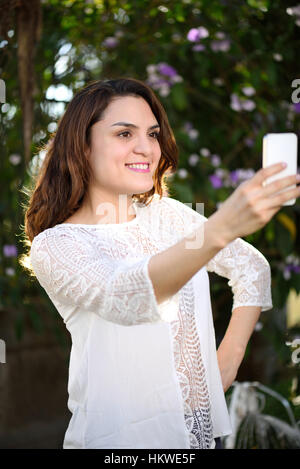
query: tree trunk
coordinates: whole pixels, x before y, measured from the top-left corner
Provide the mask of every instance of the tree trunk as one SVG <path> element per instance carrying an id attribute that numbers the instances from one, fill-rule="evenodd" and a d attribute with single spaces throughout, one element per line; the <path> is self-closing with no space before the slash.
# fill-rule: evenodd
<path id="1" fill-rule="evenodd" d="M 36 49 L 36 45 L 39 40 L 41 34 L 42 18 L 41 0 L 18 0 L 16 7 L 16 20 L 18 48 L 17 47 L 18 65 L 19 85 L 21 102 L 23 126 L 23 143 L 25 163 L 26 169 L 30 161 L 34 110 L 35 78 L 34 60 Z"/>

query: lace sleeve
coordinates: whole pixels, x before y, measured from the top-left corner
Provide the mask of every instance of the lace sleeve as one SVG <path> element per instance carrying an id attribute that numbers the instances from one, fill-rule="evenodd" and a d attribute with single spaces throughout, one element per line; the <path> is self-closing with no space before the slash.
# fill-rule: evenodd
<path id="1" fill-rule="evenodd" d="M 215 272 L 219 275 L 229 279 L 228 285 L 232 288 L 234 297 L 232 310 L 240 306 L 260 306 L 263 312 L 273 308 L 271 294 L 271 275 L 270 266 L 265 257 L 254 247 L 241 238 L 237 238 L 220 251 L 210 260 L 206 266 L 207 271 Z"/>
<path id="2" fill-rule="evenodd" d="M 46 230 L 34 238 L 31 248 L 30 259 L 32 267 L 39 282 L 53 302 L 63 310 L 76 309 L 93 312 L 109 321 L 123 325 L 136 325 L 144 323 L 161 321 L 161 319 L 152 284 L 148 271 L 148 263 L 151 257 L 147 256 L 142 259 L 129 262 L 125 259 L 116 260 L 101 252 L 101 249 L 95 249 L 92 244 L 77 237 L 75 233 L 67 232 L 52 232 Z"/>
<path id="3" fill-rule="evenodd" d="M 163 217 L 167 220 L 168 226 L 177 232 L 180 237 L 188 236 L 195 230 L 201 226 L 208 219 L 203 215 L 201 214 L 203 206 L 203 204 L 199 204 L 200 208 L 197 207 L 197 211 L 192 208 L 190 203 L 186 204 L 179 201 L 175 199 L 168 197 L 163 197 L 164 204 L 167 208 L 167 213 L 163 212 Z"/>
<path id="4" fill-rule="evenodd" d="M 263 312 L 272 308 L 271 287 L 271 275 L 270 266 L 265 257 L 254 247 L 241 238 L 237 238 L 220 251 L 206 265 L 207 272 L 214 272 L 221 276 L 229 279 L 228 285 L 232 288 L 233 296 L 233 305 L 232 310 L 239 306 L 261 306 Z M 207 221 L 207 218 L 191 208 L 191 207 L 176 200 L 169 198 L 168 202 L 177 212 L 180 218 L 184 235 L 192 229 Z"/>

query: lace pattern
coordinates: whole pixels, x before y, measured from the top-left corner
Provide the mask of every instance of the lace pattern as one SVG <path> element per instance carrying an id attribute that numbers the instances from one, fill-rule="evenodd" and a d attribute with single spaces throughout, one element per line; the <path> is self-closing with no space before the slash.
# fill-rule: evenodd
<path id="1" fill-rule="evenodd" d="M 124 325 L 133 325 L 148 322 L 154 322 L 161 319 L 158 309 L 152 285 L 148 275 L 148 263 L 151 255 L 139 260 L 126 261 L 123 255 L 127 253 L 124 243 L 111 243 L 100 243 L 98 236 L 93 247 L 91 233 L 85 229 L 63 225 L 59 226 L 46 230 L 34 238 L 31 249 L 31 263 L 39 281 L 54 302 L 59 306 L 68 306 L 76 312 L 77 308 L 99 314 L 105 319 Z"/>
<path id="2" fill-rule="evenodd" d="M 190 443 L 190 449 L 210 449 L 213 436 L 213 431 L 210 410 L 210 403 L 206 380 L 205 371 L 201 356 L 201 349 L 195 321 L 194 306 L 194 295 L 192 283 L 188 282 L 183 288 L 179 309 L 179 319 L 173 322 L 171 327 L 174 343 L 174 354 L 177 373 L 182 392 L 184 403 L 184 409 L 186 426 L 189 433 Z"/>
<path id="3" fill-rule="evenodd" d="M 207 271 L 215 272 L 219 275 L 230 279 L 228 283 L 233 292 L 234 298 L 232 310 L 239 306 L 262 306 L 262 311 L 272 308 L 272 302 L 270 293 L 271 287 L 271 277 L 270 266 L 262 254 L 251 245 L 242 239 L 238 238 L 228 245 L 215 256 L 206 266 Z"/>
<path id="4" fill-rule="evenodd" d="M 147 209 L 143 207 L 138 214 L 138 222 L 133 224 L 86 226 L 62 224 L 44 231 L 34 238 L 31 250 L 31 262 L 40 283 L 66 321 L 79 310 L 93 312 L 110 321 L 127 326 L 159 321 L 165 319 L 170 322 L 173 340 L 174 360 L 183 400 L 185 421 L 192 449 L 210 448 L 213 440 L 213 431 L 210 413 L 211 405 L 201 353 L 201 345 L 196 326 L 193 285 L 190 280 L 173 298 L 158 307 L 148 271 L 148 264 L 150 257 L 174 244 L 191 230 L 205 222 L 206 218 L 174 199 L 164 197 L 161 201 L 156 197 Z M 270 268 L 265 258 L 252 246 L 241 239 L 237 239 L 216 255 L 206 266 L 208 270 L 230 279 L 228 283 L 234 293 L 234 307 L 241 305 L 259 305 L 264 310 L 272 307 L 270 288 Z M 174 318 L 171 322 L 168 315 L 172 308 Z M 152 223 L 155 219 L 161 222 L 154 227 Z"/>

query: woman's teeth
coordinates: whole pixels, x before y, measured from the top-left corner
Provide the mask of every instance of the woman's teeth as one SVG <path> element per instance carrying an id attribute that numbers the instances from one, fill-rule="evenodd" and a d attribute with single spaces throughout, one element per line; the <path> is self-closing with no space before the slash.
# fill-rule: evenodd
<path id="1" fill-rule="evenodd" d="M 133 168 L 144 169 L 148 169 L 149 165 L 147 164 L 129 164 L 126 166 Z"/>
<path id="2" fill-rule="evenodd" d="M 139 172 L 142 173 L 150 173 L 149 164 L 127 164 L 126 166 L 133 171 Z"/>

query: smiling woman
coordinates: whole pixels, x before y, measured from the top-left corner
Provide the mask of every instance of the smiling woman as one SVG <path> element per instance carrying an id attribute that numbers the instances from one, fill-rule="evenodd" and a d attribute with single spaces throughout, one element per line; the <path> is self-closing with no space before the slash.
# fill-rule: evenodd
<path id="1" fill-rule="evenodd" d="M 153 179 L 161 157 L 161 150 L 157 132 L 150 131 L 154 128 L 160 127 L 149 105 L 143 98 L 134 96 L 122 96 L 113 98 L 103 113 L 102 118 L 90 128 L 90 146 L 86 153 L 92 172 L 90 183 L 80 208 L 67 222 L 74 221 L 93 224 L 100 222 L 101 203 L 110 203 L 113 210 L 114 222 L 127 221 L 134 194 L 145 194 L 153 188 Z M 120 115 L 129 118 L 136 123 L 124 122 L 114 122 Z M 122 193 L 126 198 L 126 206 L 119 207 L 119 197 Z M 130 130 L 120 132 L 120 128 L 130 128 Z M 120 213 L 122 209 L 124 213 Z"/>
<path id="2" fill-rule="evenodd" d="M 264 204 L 277 205 L 270 197 L 270 189 L 260 189 L 263 175 L 257 174 L 249 186 L 258 199 L 254 209 L 243 192 L 236 192 L 208 219 L 168 195 L 165 177 L 177 167 L 178 149 L 164 109 L 151 89 L 138 80 L 126 78 L 92 83 L 75 95 L 58 125 L 57 131 L 49 143 L 25 215 L 25 232 L 30 248 L 30 273 L 35 275 L 62 317 L 73 340 L 69 366 L 68 405 L 72 415 L 63 444 L 63 448 L 148 448 L 207 449 L 215 447 L 215 438 L 229 434 L 231 429 L 224 393 L 234 377 L 259 311 L 271 309 L 270 270 L 267 261 L 257 250 L 237 236 L 255 232 L 266 220 Z M 234 294 L 235 315 L 217 355 L 210 299 L 208 270 L 228 278 Z"/>
<path id="3" fill-rule="evenodd" d="M 36 175 L 25 216 L 25 231 L 30 241 L 39 233 L 60 223 L 78 222 L 90 224 L 105 221 L 101 203 L 111 203 L 110 221 L 128 220 L 132 202 L 150 203 L 154 193 L 168 195 L 167 176 L 176 171 L 178 160 L 178 148 L 165 111 L 152 89 L 137 79 L 116 79 L 99 81 L 92 83 L 76 94 L 69 104 L 52 138 L 44 148 L 46 153 L 41 171 Z M 128 164 L 149 163 L 149 170 L 124 167 Z M 122 193 L 126 198 L 126 203 L 119 207 L 118 198 Z M 153 132 L 154 128 L 161 131 Z"/>

